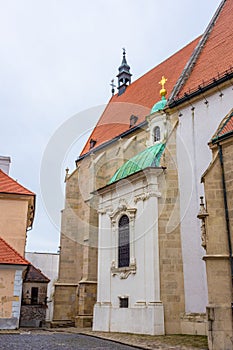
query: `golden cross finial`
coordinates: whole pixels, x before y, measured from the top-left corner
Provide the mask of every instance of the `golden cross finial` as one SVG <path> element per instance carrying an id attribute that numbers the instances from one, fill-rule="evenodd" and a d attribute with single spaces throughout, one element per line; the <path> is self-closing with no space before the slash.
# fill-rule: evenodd
<path id="1" fill-rule="evenodd" d="M 164 86 L 166 85 L 164 84 L 168 81 L 167 80 L 163 75 L 162 78 L 160 82 L 158 83 L 161 85 L 162 89 L 160 90 L 160 94 L 161 96 L 165 96 L 167 92 Z"/>
<path id="2" fill-rule="evenodd" d="M 165 84 L 167 81 L 167 80 L 163 75 L 162 78 L 160 82 L 158 83 L 161 84 L 163 90 L 165 85 Z"/>

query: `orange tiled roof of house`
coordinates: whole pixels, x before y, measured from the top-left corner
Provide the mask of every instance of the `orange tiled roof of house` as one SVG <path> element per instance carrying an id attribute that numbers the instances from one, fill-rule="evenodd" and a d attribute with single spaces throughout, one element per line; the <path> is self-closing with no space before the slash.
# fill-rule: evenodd
<path id="1" fill-rule="evenodd" d="M 112 139 L 127 130 L 129 130 L 129 122 L 132 114 L 138 117 L 136 126 L 145 120 L 145 116 L 149 114 L 154 104 L 161 99 L 159 92 L 160 88 L 159 82 L 162 76 L 166 75 L 167 80 L 166 87 L 168 97 L 171 92 L 184 67 L 197 44 L 200 38 L 198 38 L 157 66 L 129 85 L 122 95 L 115 94 L 110 100 L 108 104 L 87 142 L 81 154 L 82 155 L 89 151 L 91 139 L 96 140 L 95 148 L 96 147 Z"/>
<path id="2" fill-rule="evenodd" d="M 189 77 L 183 87 L 179 92 L 179 97 L 197 88 L 202 85 L 207 84 L 211 79 L 215 78 L 217 79 L 219 75 L 225 73 L 227 70 L 232 69 L 233 57 L 233 18 L 233 0 L 226 0 L 222 7 L 220 4 L 220 11 L 213 25 L 212 29 L 210 29 L 208 38 L 201 51 Z"/>
<path id="3" fill-rule="evenodd" d="M 0 237 L 0 264 L 5 264 L 22 265 L 26 265 L 31 264 L 25 259 L 13 248 L 4 240 Z"/>
<path id="4" fill-rule="evenodd" d="M 10 176 L 5 173 L 0 169 L 0 193 L 20 194 L 23 195 L 34 195 L 34 193 L 24 187 L 17 182 L 18 181 L 13 180 Z"/>

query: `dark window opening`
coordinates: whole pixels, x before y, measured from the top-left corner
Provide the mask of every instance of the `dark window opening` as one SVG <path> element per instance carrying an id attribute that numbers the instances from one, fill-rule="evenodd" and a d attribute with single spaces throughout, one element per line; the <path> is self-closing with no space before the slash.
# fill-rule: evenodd
<path id="1" fill-rule="evenodd" d="M 129 298 L 127 297 L 120 297 L 119 300 L 119 307 L 122 308 L 128 308 L 128 306 L 129 302 L 128 304 Z"/>
<path id="2" fill-rule="evenodd" d="M 161 137 L 160 134 L 160 129 L 157 125 L 154 129 L 154 134 L 153 132 L 154 136 L 154 142 L 155 142 L 159 141 Z"/>
<path id="3" fill-rule="evenodd" d="M 120 219 L 119 222 L 119 234 L 118 253 L 118 267 L 128 267 L 130 262 L 130 246 L 129 239 L 130 241 L 129 232 L 129 219 L 127 215 L 123 215 Z"/>
<path id="4" fill-rule="evenodd" d="M 38 304 L 38 288 L 36 287 L 32 287 L 31 290 L 31 304 Z"/>
<path id="5" fill-rule="evenodd" d="M 94 148 L 95 146 L 97 141 L 93 139 L 91 139 L 90 142 L 90 149 Z"/>
<path id="6" fill-rule="evenodd" d="M 130 128 L 136 124 L 137 123 L 138 117 L 134 115 L 131 115 L 130 120 Z"/>

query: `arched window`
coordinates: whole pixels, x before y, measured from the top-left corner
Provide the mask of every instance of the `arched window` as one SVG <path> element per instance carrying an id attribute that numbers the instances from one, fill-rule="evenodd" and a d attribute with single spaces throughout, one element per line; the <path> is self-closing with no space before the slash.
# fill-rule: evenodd
<path id="1" fill-rule="evenodd" d="M 124 215 L 120 218 L 119 223 L 119 232 L 118 251 L 118 267 L 128 267 L 130 263 L 130 247 L 129 240 L 130 242 L 129 227 L 129 219 L 127 215 Z"/>
<path id="2" fill-rule="evenodd" d="M 154 129 L 153 136 L 154 134 L 154 142 L 155 142 L 159 141 L 161 137 L 160 134 L 160 127 L 158 126 L 157 125 Z"/>

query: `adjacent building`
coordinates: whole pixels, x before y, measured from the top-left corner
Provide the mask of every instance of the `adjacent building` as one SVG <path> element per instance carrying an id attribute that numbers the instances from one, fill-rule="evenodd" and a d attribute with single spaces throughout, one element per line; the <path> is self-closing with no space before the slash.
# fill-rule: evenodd
<path id="1" fill-rule="evenodd" d="M 20 315 L 23 277 L 23 272 L 29 263 L 24 257 L 27 232 L 32 226 L 34 217 L 35 201 L 35 194 L 24 187 L 14 180 L 8 175 L 9 171 L 10 157 L 0 157 L 0 246 L 0 298 L 1 302 L 0 317 L 0 329 L 13 329 L 18 328 Z"/>
<path id="2" fill-rule="evenodd" d="M 40 327 L 45 326 L 46 322 L 47 298 L 47 286 L 50 281 L 40 270 L 29 264 L 24 272 L 23 277 L 23 285 L 22 300 L 20 322 L 20 327 Z"/>
<path id="3" fill-rule="evenodd" d="M 22 284 L 23 281 L 22 276 L 23 272 L 26 268 L 29 262 L 23 258 L 20 254 L 5 241 L 0 237 L 0 298 L 1 302 L 0 317 L 0 329 L 15 329 L 19 327 L 20 312 L 21 308 Z"/>
<path id="4" fill-rule="evenodd" d="M 53 315 L 54 299 L 54 285 L 57 281 L 58 276 L 58 272 L 59 254 L 57 253 L 53 253 L 33 252 L 26 252 L 25 256 L 27 260 L 29 260 L 33 266 L 42 271 L 45 276 L 50 280 L 47 286 L 47 299 L 46 316 L 45 321 L 47 322 L 51 322 L 52 320 Z"/>
<path id="5" fill-rule="evenodd" d="M 31 229 L 33 224 L 35 205 L 35 194 L 26 188 L 21 185 L 13 179 L 6 173 L 0 169 L 0 236 L 16 250 L 20 254 L 24 256 L 25 252 L 25 248 L 27 235 L 27 231 Z"/>

